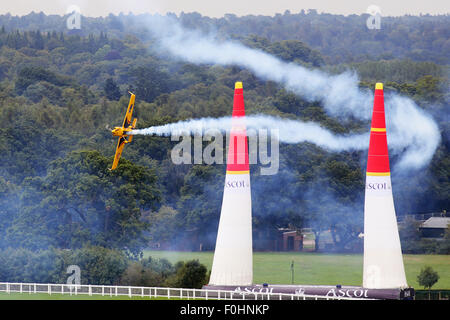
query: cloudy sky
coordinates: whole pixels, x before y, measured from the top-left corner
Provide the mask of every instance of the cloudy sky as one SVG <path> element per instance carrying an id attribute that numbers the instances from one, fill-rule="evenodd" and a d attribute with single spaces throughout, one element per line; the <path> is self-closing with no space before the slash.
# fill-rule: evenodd
<path id="1" fill-rule="evenodd" d="M 105 16 L 110 13 L 117 14 L 121 12 L 126 14 L 130 12 L 137 14 L 146 12 L 164 14 L 168 12 L 178 13 L 183 12 L 191 12 L 195 11 L 210 17 L 220 17 L 227 13 L 232 13 L 240 16 L 249 14 L 260 15 L 273 15 L 277 13 L 283 13 L 287 10 L 296 13 L 303 9 L 315 9 L 319 12 L 348 15 L 365 13 L 370 5 L 378 6 L 383 16 L 395 16 L 407 14 L 417 15 L 421 14 L 450 14 L 450 0 L 444 0 L 312 0 L 224 0 L 220 1 L 210 0 L 38 0 L 0 0 L 0 14 L 10 13 L 14 15 L 25 15 L 31 12 L 43 12 L 47 14 L 65 14 L 70 5 L 75 5 L 80 8 L 82 14 L 86 16 Z"/>

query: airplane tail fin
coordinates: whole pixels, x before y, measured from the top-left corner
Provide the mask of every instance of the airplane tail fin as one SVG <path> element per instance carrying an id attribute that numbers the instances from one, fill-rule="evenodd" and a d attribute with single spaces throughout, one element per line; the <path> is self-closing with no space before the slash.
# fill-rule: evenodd
<path id="1" fill-rule="evenodd" d="M 136 127 L 137 119 L 138 118 L 134 118 L 133 122 L 131 127 L 134 129 Z M 128 143 L 132 141 L 133 137 L 133 135 L 128 135 Z"/>

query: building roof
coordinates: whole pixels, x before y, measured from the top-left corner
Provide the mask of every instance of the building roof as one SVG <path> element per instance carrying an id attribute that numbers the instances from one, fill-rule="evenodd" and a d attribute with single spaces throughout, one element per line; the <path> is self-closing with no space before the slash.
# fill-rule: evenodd
<path id="1" fill-rule="evenodd" d="M 440 228 L 445 229 L 450 223 L 450 217 L 432 217 L 422 223 L 421 228 Z"/>

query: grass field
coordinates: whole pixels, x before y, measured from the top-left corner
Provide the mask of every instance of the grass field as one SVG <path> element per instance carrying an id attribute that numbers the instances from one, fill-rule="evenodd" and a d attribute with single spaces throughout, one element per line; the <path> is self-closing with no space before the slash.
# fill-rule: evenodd
<path id="1" fill-rule="evenodd" d="M 85 294 L 75 295 L 63 294 L 65 295 L 59 294 L 54 294 L 50 295 L 46 293 L 38 293 L 34 294 L 24 293 L 13 293 L 7 294 L 9 293 L 0 292 L 0 300 L 149 300 L 149 297 L 138 297 L 134 296 L 131 298 L 127 296 L 119 296 L 115 297 L 96 295 L 90 296 Z"/>
<path id="2" fill-rule="evenodd" d="M 336 284 L 360 286 L 362 281 L 362 266 L 363 256 L 359 254 L 350 255 L 340 254 L 328 254 L 281 252 L 255 252 L 253 257 L 254 269 L 254 283 L 285 284 L 291 284 L 291 262 L 294 261 L 294 284 L 317 284 L 332 285 Z M 428 265 L 438 272 L 440 279 L 433 287 L 434 290 L 450 290 L 450 255 L 403 255 L 408 284 L 417 290 L 422 289 L 418 284 L 416 278 L 423 266 Z M 92 296 L 84 295 L 75 296 L 56 294 L 49 295 L 45 293 L 36 294 L 20 293 L 7 294 L 2 292 L 0 296 L 0 300 L 122 300 L 139 300 L 148 298 L 121 296 L 115 297 L 96 295 Z M 196 252 L 152 251 L 148 250 L 144 252 L 144 257 L 165 258 L 174 263 L 178 261 L 197 259 L 210 270 L 212 264 L 213 252 Z"/>
<path id="3" fill-rule="evenodd" d="M 294 284 L 300 284 L 332 285 L 337 284 L 362 286 L 362 276 L 363 258 L 362 254 L 326 254 L 290 252 L 255 252 L 253 257 L 254 277 L 254 283 L 290 284 L 292 279 L 291 268 L 291 262 L 294 261 Z M 433 287 L 433 289 L 450 289 L 450 255 L 403 255 L 408 284 L 416 289 L 424 289 L 417 284 L 417 276 L 423 266 L 428 265 L 438 272 L 440 279 Z M 212 264 L 213 252 L 197 252 L 151 251 L 144 251 L 144 257 L 165 258 L 174 263 L 181 260 L 185 261 L 193 259 L 197 259 L 210 270 Z"/>

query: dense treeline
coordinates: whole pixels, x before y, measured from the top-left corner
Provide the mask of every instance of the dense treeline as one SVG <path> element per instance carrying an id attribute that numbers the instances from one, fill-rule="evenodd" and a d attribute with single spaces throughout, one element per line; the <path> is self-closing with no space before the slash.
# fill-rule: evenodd
<path id="1" fill-rule="evenodd" d="M 201 265 L 197 260 L 179 262 L 174 265 L 165 259 L 155 259 L 151 257 L 134 260 L 130 259 L 122 252 L 118 250 L 105 248 L 100 246 L 89 246 L 74 250 L 63 250 L 52 248 L 36 251 L 25 249 L 10 249 L 0 250 L 0 279 L 4 282 L 49 283 L 67 283 L 68 278 L 74 271 L 68 267 L 75 265 L 80 268 L 80 280 L 82 285 L 91 284 L 116 285 L 159 287 L 163 286 L 189 288 L 201 288 L 208 280 L 208 274 L 205 266 Z M 74 281 L 69 283 L 76 284 Z"/>
<path id="2" fill-rule="evenodd" d="M 212 18 L 196 13 L 167 14 L 180 21 L 184 27 L 217 33 L 219 36 L 240 39 L 253 35 L 261 36 L 272 42 L 288 40 L 299 40 L 321 53 L 324 59 L 330 63 L 362 62 L 368 60 L 407 58 L 417 61 L 431 61 L 441 64 L 448 64 L 450 60 L 448 54 L 450 50 L 449 15 L 431 15 L 388 17 L 382 17 L 380 29 L 369 30 L 366 25 L 368 14 L 342 16 L 324 13 L 318 14 L 316 10 L 302 10 L 296 13 L 288 10 L 282 14 L 277 14 L 273 16 L 251 15 L 239 17 L 232 14 L 226 14 L 220 18 Z M 81 22 L 83 33 L 107 33 L 119 37 L 123 37 L 131 33 L 142 39 L 148 38 L 148 32 L 143 25 L 155 16 L 148 14 L 135 15 L 131 14 L 120 14 L 116 16 L 112 14 L 106 17 L 91 18 L 82 16 Z M 8 14 L 0 16 L 0 26 L 6 26 L 6 30 L 39 30 L 47 32 L 66 31 L 66 20 L 69 16 L 47 16 L 41 12 L 19 17 Z"/>
<path id="3" fill-rule="evenodd" d="M 45 250 L 87 250 L 87 246 L 124 253 L 123 267 L 109 283 L 119 283 L 119 278 L 138 284 L 137 276 L 148 273 L 148 283 L 174 283 L 173 278 L 153 274 L 149 263 L 137 260 L 149 243 L 165 243 L 175 248 L 194 249 L 213 249 L 221 205 L 225 167 L 221 165 L 174 165 L 169 155 L 175 143 L 168 138 L 136 136 L 132 144 L 127 146 L 117 171 L 109 172 L 116 142 L 108 129 L 122 122 L 130 90 L 137 94 L 135 111 L 140 128 L 192 118 L 225 116 L 231 114 L 234 81 L 244 81 L 246 109 L 249 114 L 262 113 L 317 122 L 334 132 L 343 134 L 367 129 L 368 123 L 349 121 L 342 123 L 327 115 L 319 103 L 306 101 L 272 82 L 260 80 L 247 70 L 231 66 L 224 67 L 177 62 L 152 54 L 152 44 L 144 44 L 136 34 L 128 33 L 124 25 L 116 29 L 129 16 L 109 17 L 114 23 L 97 20 L 91 34 L 70 34 L 53 25 L 57 17 L 31 15 L 21 18 L 21 29 L 30 29 L 36 22 L 29 22 L 38 16 L 41 28 L 27 31 L 13 30 L 17 18 L 0 16 L 0 23 L 8 27 L 0 29 L 0 150 L 2 157 L 0 173 L 0 248 L 4 254 L 22 250 L 52 254 Z M 362 152 L 331 153 L 305 142 L 297 145 L 280 145 L 280 170 L 276 176 L 260 176 L 257 164 L 251 167 L 254 239 L 255 248 L 265 250 L 279 227 L 312 228 L 318 237 L 321 231 L 331 230 L 337 250 L 353 250 L 361 245 L 360 234 L 363 224 L 364 170 L 366 155 Z M 244 32 L 237 37 L 246 45 L 263 50 L 286 60 L 335 73 L 350 69 L 358 73 L 361 87 L 372 88 L 376 81 L 385 81 L 386 89 L 409 96 L 436 119 L 442 132 L 442 140 L 429 166 L 411 177 L 392 174 L 396 208 L 399 215 L 448 209 L 450 185 L 448 107 L 449 97 L 447 67 L 435 63 L 439 50 L 423 59 L 412 56 L 364 61 L 360 58 L 335 60 L 357 62 L 333 64 L 322 47 L 311 47 L 300 36 L 279 34 L 268 37 L 264 28 L 256 35 Z M 192 20 L 202 25 L 207 18 L 184 14 L 180 19 L 186 24 Z M 427 17 L 422 21 L 437 19 L 435 37 L 441 40 L 440 21 L 446 17 Z M 60 279 L 64 264 L 60 264 L 49 281 Z M 293 18 L 287 13 L 271 20 Z M 172 266 L 168 274 L 175 275 L 178 269 Z M 448 252 L 444 244 L 439 252 Z M 317 19 L 329 19 L 318 14 Z"/>

